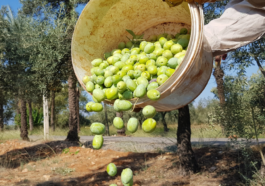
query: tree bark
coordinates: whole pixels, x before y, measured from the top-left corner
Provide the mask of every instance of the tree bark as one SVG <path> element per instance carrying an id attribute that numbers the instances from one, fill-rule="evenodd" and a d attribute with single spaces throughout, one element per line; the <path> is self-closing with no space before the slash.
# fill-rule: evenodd
<path id="1" fill-rule="evenodd" d="M 117 130 L 118 135 L 125 136 L 126 136 L 125 129 L 124 127 L 123 129 Z M 121 117 L 119 118 L 123 119 L 123 112 L 116 112 L 116 117 Z"/>
<path id="2" fill-rule="evenodd" d="M 16 101 L 16 106 L 17 104 L 16 111 L 18 115 L 21 114 L 20 107 L 20 99 L 17 98 Z"/>
<path id="3" fill-rule="evenodd" d="M 68 78 L 68 87 L 69 85 L 68 92 L 69 112 L 69 131 L 67 136 L 66 141 L 79 141 L 78 132 L 78 121 L 77 116 L 76 99 L 76 78 L 73 72 L 73 69 L 71 65 L 72 71 L 70 74 Z"/>
<path id="4" fill-rule="evenodd" d="M 1 132 L 4 131 L 4 106 L 3 99 L 4 101 L 3 97 L 3 93 L 1 89 L 0 90 L 0 130 Z"/>
<path id="5" fill-rule="evenodd" d="M 164 128 L 164 132 L 168 132 L 169 130 L 167 126 L 166 119 L 165 121 L 165 117 L 167 113 L 168 112 L 161 112 L 162 117 L 162 121 Z"/>
<path id="6" fill-rule="evenodd" d="M 79 110 L 79 102 L 80 92 L 78 88 L 76 88 L 76 102 L 77 116 L 77 126 L 78 130 L 77 128 L 79 134 L 80 131 L 80 125 Z"/>
<path id="7" fill-rule="evenodd" d="M 224 80 L 223 82 L 224 72 L 221 67 L 221 56 L 219 56 L 215 58 L 216 67 L 215 68 L 213 74 L 215 78 L 217 84 L 218 96 L 220 101 L 220 105 L 223 106 L 225 103 L 224 86 Z"/>
<path id="8" fill-rule="evenodd" d="M 20 109 L 21 115 L 21 119 L 20 136 L 23 139 L 21 140 L 29 141 L 28 135 L 27 122 L 26 104 L 26 101 L 22 99 L 20 99 L 20 105 L 21 105 Z"/>
<path id="9" fill-rule="evenodd" d="M 32 131 L 34 126 L 33 125 L 32 109 L 32 105 L 31 100 L 28 101 L 29 113 L 29 121 L 30 131 Z"/>
<path id="10" fill-rule="evenodd" d="M 177 141 L 178 153 L 180 162 L 181 174 L 186 175 L 188 175 L 196 172 L 199 171 L 199 166 L 198 166 L 196 158 L 191 146 L 191 140 L 190 142 L 191 136 L 191 130 L 190 125 L 191 125 L 190 121 L 189 106 L 187 105 L 182 108 L 178 109 L 179 110 L 178 121 L 177 137 Z"/>
<path id="11" fill-rule="evenodd" d="M 107 105 L 108 104 L 104 103 L 104 107 L 105 117 L 105 122 L 107 135 L 110 136 L 109 129 L 108 120 L 107 109 Z"/>
<path id="12" fill-rule="evenodd" d="M 55 131 L 55 92 L 53 91 L 51 91 L 51 126 L 53 131 Z"/>
<path id="13" fill-rule="evenodd" d="M 18 98 L 15 99 L 16 111 L 16 115 L 20 115 L 21 114 L 20 109 L 20 99 Z M 17 124 L 15 127 L 17 129 L 18 127 L 20 131 L 20 128 Z"/>
<path id="14" fill-rule="evenodd" d="M 46 94 L 43 94 L 43 109 L 44 125 L 44 140 L 48 140 L 49 138 L 49 107 L 48 98 L 46 96 L 49 94 L 44 95 Z"/>
<path id="15" fill-rule="evenodd" d="M 68 72 L 69 76 L 68 77 L 68 94 L 69 114 L 69 131 L 67 136 L 66 141 L 79 141 L 78 132 L 78 121 L 77 117 L 78 111 L 77 113 L 76 94 L 76 84 L 77 82 L 75 74 L 73 68 L 71 58 L 70 56 L 67 56 L 67 60 Z M 66 16 L 70 24 L 70 21 L 72 18 L 71 12 L 74 8 L 73 4 L 70 0 L 66 0 L 68 1 L 65 1 L 66 7 Z M 74 26 L 72 25 L 68 25 L 69 27 L 67 37 L 64 39 L 70 43 L 71 41 L 72 36 L 74 28 Z"/>

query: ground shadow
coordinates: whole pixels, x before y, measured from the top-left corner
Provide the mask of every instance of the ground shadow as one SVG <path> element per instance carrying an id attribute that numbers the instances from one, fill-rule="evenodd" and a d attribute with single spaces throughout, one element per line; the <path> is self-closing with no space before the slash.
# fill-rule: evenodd
<path id="1" fill-rule="evenodd" d="M 63 181 L 57 180 L 48 181 L 40 183 L 34 184 L 37 186 L 84 186 L 96 186 L 94 185 L 102 186 L 106 186 L 110 184 L 103 183 L 109 181 L 116 179 L 114 178 L 116 177 L 110 177 L 105 170 L 105 169 L 107 165 L 106 163 L 105 165 L 98 167 L 98 171 L 95 172 L 84 176 L 67 179 Z M 125 157 L 116 158 L 116 159 L 112 161 L 117 167 L 118 171 L 117 170 L 117 175 L 121 175 L 121 173 L 124 167 L 126 167 L 130 168 L 136 172 L 140 172 L 143 168 L 144 160 L 148 161 L 151 158 L 156 158 L 154 157 L 161 155 L 158 153 L 132 153 Z M 140 185 L 144 183 L 142 181 L 134 180 L 134 184 Z M 147 182 L 152 185 L 151 181 Z M 24 185 L 20 183 L 16 185 Z M 139 160 L 137 163 L 134 161 Z M 104 169 L 104 171 L 101 170 Z M 93 180 L 90 179 L 93 178 Z"/>
<path id="2" fill-rule="evenodd" d="M 54 156 L 60 153 L 62 153 L 63 149 L 75 146 L 80 146 L 80 143 L 76 142 L 60 141 L 53 141 L 49 142 L 35 145 L 34 146 L 26 147 L 25 148 L 12 150 L 0 156 L 0 167 L 9 168 L 15 168 L 20 167 L 21 163 L 25 164 L 29 162 L 39 161 L 39 160 Z"/>
<path id="3" fill-rule="evenodd" d="M 221 178 L 220 185 L 234 185 L 239 182 L 243 183 L 241 174 L 245 174 L 245 171 L 252 172 L 246 169 L 246 160 L 241 150 L 230 148 L 223 146 L 207 146 L 205 147 L 193 147 L 198 163 L 201 168 L 199 175 L 210 175 L 214 178 Z M 22 160 L 25 163 L 51 157 L 61 153 L 66 148 L 77 146 L 81 145 L 75 142 L 57 141 L 53 141 L 24 148 L 10 151 L 0 156 L 0 166 L 7 168 L 15 168 L 19 166 Z M 28 185 L 45 186 L 73 186 L 77 185 L 96 186 L 96 185 L 101 186 L 110 185 L 108 184 L 104 183 L 116 179 L 107 175 L 105 169 L 107 164 L 101 166 L 93 173 L 82 176 L 69 178 L 62 181 L 60 178 L 55 178 L 54 180 L 37 183 L 29 182 L 31 181 L 17 183 L 17 185 L 24 186 Z M 161 155 L 162 151 L 158 153 L 130 153 L 128 156 L 124 157 L 115 158 L 112 162 L 116 164 L 118 168 L 118 172 L 117 175 L 120 175 L 123 168 L 128 167 L 134 170 L 139 175 L 143 169 L 148 169 L 149 165 L 144 166 L 145 162 L 152 158 L 156 158 Z M 170 145 L 164 147 L 174 155 L 171 166 L 167 167 L 167 170 L 175 169 L 180 166 L 176 145 Z M 183 180 L 172 182 L 167 182 L 163 184 L 166 186 L 176 185 L 183 186 L 190 185 L 189 181 Z M 142 179 L 140 180 L 134 180 L 134 183 L 140 185 L 155 185 L 156 180 L 147 180 Z M 254 161 L 260 162 L 260 158 L 258 152 L 254 151 L 251 157 L 253 162 Z M 92 147 L 91 140 L 84 143 L 85 147 L 90 148 Z M 258 163 L 256 168 L 260 169 L 260 163 Z M 4 162 L 10 162 L 7 164 Z"/>

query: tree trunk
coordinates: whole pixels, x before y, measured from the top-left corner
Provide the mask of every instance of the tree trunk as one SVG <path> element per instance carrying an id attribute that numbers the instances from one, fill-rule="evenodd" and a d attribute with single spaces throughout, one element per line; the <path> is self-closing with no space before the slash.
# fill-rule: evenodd
<path id="1" fill-rule="evenodd" d="M 126 136 L 125 129 L 124 127 L 123 129 L 117 130 L 118 135 L 125 136 Z M 123 112 L 116 112 L 116 117 L 121 117 L 119 118 L 123 119 Z"/>
<path id="2" fill-rule="evenodd" d="M 43 94 L 43 109 L 44 125 L 44 140 L 48 140 L 49 138 L 49 109 L 48 98 L 46 96 L 48 95 Z"/>
<path id="3" fill-rule="evenodd" d="M 68 92 L 69 112 L 69 131 L 67 136 L 66 141 L 79 141 L 78 132 L 78 121 L 77 116 L 76 99 L 76 78 L 73 72 L 73 68 L 71 67 L 72 68 L 72 72 L 70 72 L 70 74 L 68 78 L 68 87 L 69 85 Z"/>
<path id="4" fill-rule="evenodd" d="M 80 92 L 78 88 L 76 88 L 76 102 L 77 116 L 77 126 L 78 130 L 77 128 L 79 134 L 80 131 L 80 125 L 79 110 L 79 102 Z"/>
<path id="5" fill-rule="evenodd" d="M 16 106 L 16 111 L 18 115 L 21 114 L 20 107 L 20 99 L 16 99 L 16 103 L 17 107 Z"/>
<path id="6" fill-rule="evenodd" d="M 0 90 L 0 131 L 2 132 L 4 129 L 4 109 L 3 106 L 4 108 L 3 97 L 3 93 L 1 89 Z"/>
<path id="7" fill-rule="evenodd" d="M 53 91 L 51 91 L 51 126 L 53 131 L 55 131 L 55 92 Z"/>
<path id="8" fill-rule="evenodd" d="M 214 76 L 217 84 L 218 96 L 218 97 L 220 101 L 220 104 L 222 107 L 225 103 L 224 86 L 224 80 L 223 82 L 224 72 L 221 67 L 221 56 L 219 56 L 215 58 L 216 66 L 213 73 Z"/>
<path id="9" fill-rule="evenodd" d="M 221 62 L 222 58 L 221 57 L 223 56 L 219 56 L 215 57 L 215 62 L 216 66 L 213 73 L 214 76 L 217 84 L 218 97 L 220 102 L 221 109 L 224 109 L 225 102 L 224 87 L 224 82 L 223 78 L 224 76 L 224 72 L 221 67 Z M 221 126 L 222 130 L 223 135 L 225 132 L 224 126 Z"/>
<path id="10" fill-rule="evenodd" d="M 29 113 L 29 121 L 30 131 L 34 130 L 33 129 L 33 123 L 32 110 L 32 105 L 31 100 L 28 101 Z"/>
<path id="11" fill-rule="evenodd" d="M 108 120 L 107 109 L 107 105 L 105 102 L 104 104 L 105 118 L 106 131 L 108 136 L 110 136 L 109 129 Z"/>
<path id="12" fill-rule="evenodd" d="M 21 110 L 20 108 L 21 115 L 21 119 L 20 136 L 23 139 L 21 140 L 29 141 L 28 135 L 27 124 L 27 120 L 26 105 L 26 101 L 22 99 L 20 99 L 20 103 L 21 107 L 20 106 Z"/>
<path id="13" fill-rule="evenodd" d="M 15 99 L 16 111 L 16 115 L 20 115 L 21 114 L 20 109 L 20 99 L 18 98 Z M 20 131 L 20 128 L 17 124 L 15 127 L 17 129 L 18 127 Z"/>
<path id="14" fill-rule="evenodd" d="M 190 125 L 191 125 L 190 121 L 189 106 L 187 105 L 182 108 L 178 109 L 179 110 L 178 121 L 177 137 L 177 141 L 178 153 L 180 162 L 181 174 L 186 175 L 197 172 L 199 169 L 196 158 L 191 146 L 191 140 L 190 142 L 191 136 L 191 132 Z"/>
<path id="15" fill-rule="evenodd" d="M 164 128 L 164 132 L 168 132 L 169 130 L 167 126 L 166 119 L 165 121 L 165 117 L 167 113 L 168 112 L 161 112 L 162 117 L 162 121 Z"/>

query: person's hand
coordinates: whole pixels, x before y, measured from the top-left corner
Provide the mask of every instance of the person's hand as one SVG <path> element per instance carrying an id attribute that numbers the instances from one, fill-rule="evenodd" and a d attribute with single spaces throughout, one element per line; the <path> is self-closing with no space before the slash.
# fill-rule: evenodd
<path id="1" fill-rule="evenodd" d="M 222 56 L 222 60 L 226 60 L 227 56 L 227 54 L 223 54 Z"/>
<path id="2" fill-rule="evenodd" d="M 227 54 L 223 54 L 223 55 L 216 56 L 215 58 L 215 62 L 216 66 L 220 66 L 221 64 L 221 60 L 226 60 L 227 56 Z"/>

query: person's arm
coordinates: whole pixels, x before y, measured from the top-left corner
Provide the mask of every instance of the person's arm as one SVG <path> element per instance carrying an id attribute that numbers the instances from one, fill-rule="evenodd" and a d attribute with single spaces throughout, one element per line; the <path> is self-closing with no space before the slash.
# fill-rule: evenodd
<path id="1" fill-rule="evenodd" d="M 249 3 L 254 6 L 257 7 L 262 8 L 260 7 L 265 7 L 265 1 L 263 0 L 248 0 Z"/>
<path id="2" fill-rule="evenodd" d="M 246 0 L 232 0 L 226 7 L 226 9 L 220 18 L 214 20 L 204 27 L 204 34 L 212 49 L 214 56 L 221 55 L 228 52 L 248 44 L 257 40 L 265 34 L 265 7 L 256 7 L 251 4 Z M 250 0 L 254 2 L 259 0 Z"/>
<path id="3" fill-rule="evenodd" d="M 190 3 L 197 3 L 201 4 L 206 3 L 212 3 L 217 1 L 221 1 L 219 0 L 163 0 L 165 1 L 171 6 L 176 6 L 180 4 L 184 1 Z M 265 1 L 263 0 L 247 0 L 252 6 L 260 8 L 265 7 Z"/>
<path id="4" fill-rule="evenodd" d="M 265 7 L 265 1 L 263 0 L 247 0 L 249 4 L 250 3 L 252 6 L 259 7 L 257 8 Z M 221 0 L 183 0 L 189 3 L 196 3 L 194 2 L 201 4 L 209 2 L 214 2 L 219 1 Z M 179 0 L 172 0 L 175 1 L 181 1 Z"/>
<path id="5" fill-rule="evenodd" d="M 192 3 L 196 3 L 194 2 L 201 4 L 208 2 L 214 2 L 218 0 L 162 0 L 167 2 L 170 7 L 171 5 L 171 7 L 180 5 L 183 1 L 185 2 Z"/>

